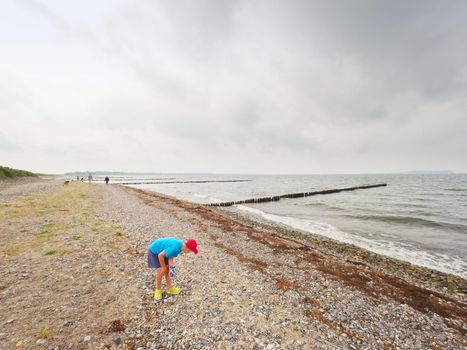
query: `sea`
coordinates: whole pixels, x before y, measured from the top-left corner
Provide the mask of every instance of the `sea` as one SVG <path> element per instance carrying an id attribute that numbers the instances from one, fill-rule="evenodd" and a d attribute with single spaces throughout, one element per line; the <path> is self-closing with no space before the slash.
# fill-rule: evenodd
<path id="1" fill-rule="evenodd" d="M 296 193 L 386 183 L 387 187 L 382 187 L 297 198 L 264 203 L 236 205 L 236 209 L 246 214 L 289 226 L 300 230 L 356 245 L 370 251 L 402 260 L 415 264 L 467 278 L 467 174 L 382 174 L 360 175 L 261 175 L 175 174 L 171 175 L 128 175 L 110 178 L 112 183 L 135 183 L 128 186 L 169 195 L 192 202 L 204 204 Z M 231 180 L 249 180 L 242 182 L 225 182 Z M 160 182 L 156 184 L 142 184 L 145 182 Z M 214 181 L 210 182 L 194 182 L 190 181 Z"/>

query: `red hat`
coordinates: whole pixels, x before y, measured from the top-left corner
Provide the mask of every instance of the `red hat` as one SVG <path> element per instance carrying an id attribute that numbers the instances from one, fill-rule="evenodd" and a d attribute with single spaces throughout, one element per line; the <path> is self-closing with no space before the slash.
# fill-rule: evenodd
<path id="1" fill-rule="evenodd" d="M 194 254 L 198 254 L 197 246 L 197 242 L 196 241 L 192 239 L 188 239 L 185 244 L 187 248 L 191 250 Z"/>

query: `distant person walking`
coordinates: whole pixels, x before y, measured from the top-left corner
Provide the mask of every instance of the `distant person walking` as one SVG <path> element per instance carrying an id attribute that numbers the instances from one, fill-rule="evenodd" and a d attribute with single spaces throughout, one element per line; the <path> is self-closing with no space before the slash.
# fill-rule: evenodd
<path id="1" fill-rule="evenodd" d="M 109 177 L 107 176 L 106 175 L 105 180 L 106 184 L 110 183 L 109 182 Z"/>
<path id="2" fill-rule="evenodd" d="M 77 176 L 77 181 L 79 181 L 79 176 Z"/>
<path id="3" fill-rule="evenodd" d="M 92 175 L 91 172 L 88 176 L 88 180 L 90 184 L 92 180 Z"/>

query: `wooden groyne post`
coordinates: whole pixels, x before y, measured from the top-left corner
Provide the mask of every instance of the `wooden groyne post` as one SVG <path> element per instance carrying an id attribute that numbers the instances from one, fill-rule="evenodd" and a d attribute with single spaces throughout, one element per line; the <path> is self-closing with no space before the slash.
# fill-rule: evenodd
<path id="1" fill-rule="evenodd" d="M 278 201 L 283 198 L 295 198 L 306 197 L 316 195 L 320 195 L 336 193 L 346 191 L 351 191 L 361 189 L 365 189 L 388 186 L 385 182 L 380 184 L 370 185 L 351 187 L 337 189 L 333 189 L 318 191 L 307 192 L 279 195 L 259 198 L 255 198 L 244 200 L 227 202 L 215 203 L 206 204 L 206 206 L 221 207 L 225 207 L 239 204 L 258 203 L 263 203 L 267 202 Z"/>

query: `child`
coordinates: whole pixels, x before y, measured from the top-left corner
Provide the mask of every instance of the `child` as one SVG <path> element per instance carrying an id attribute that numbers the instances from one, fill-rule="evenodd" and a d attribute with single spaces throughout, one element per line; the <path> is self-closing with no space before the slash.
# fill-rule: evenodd
<path id="1" fill-rule="evenodd" d="M 173 265 L 173 258 L 177 257 L 180 253 L 182 251 L 187 254 L 191 252 L 195 254 L 198 253 L 196 240 L 188 239 L 185 243 L 175 238 L 169 237 L 167 238 L 161 238 L 150 242 L 148 253 L 148 267 L 152 268 L 156 268 L 156 273 L 155 278 L 156 284 L 156 288 L 154 292 L 154 300 L 162 300 L 162 290 L 161 288 L 162 276 L 165 275 L 166 283 L 166 293 L 175 295 L 180 293 L 180 289 L 172 285 L 170 275 L 169 265 Z"/>

